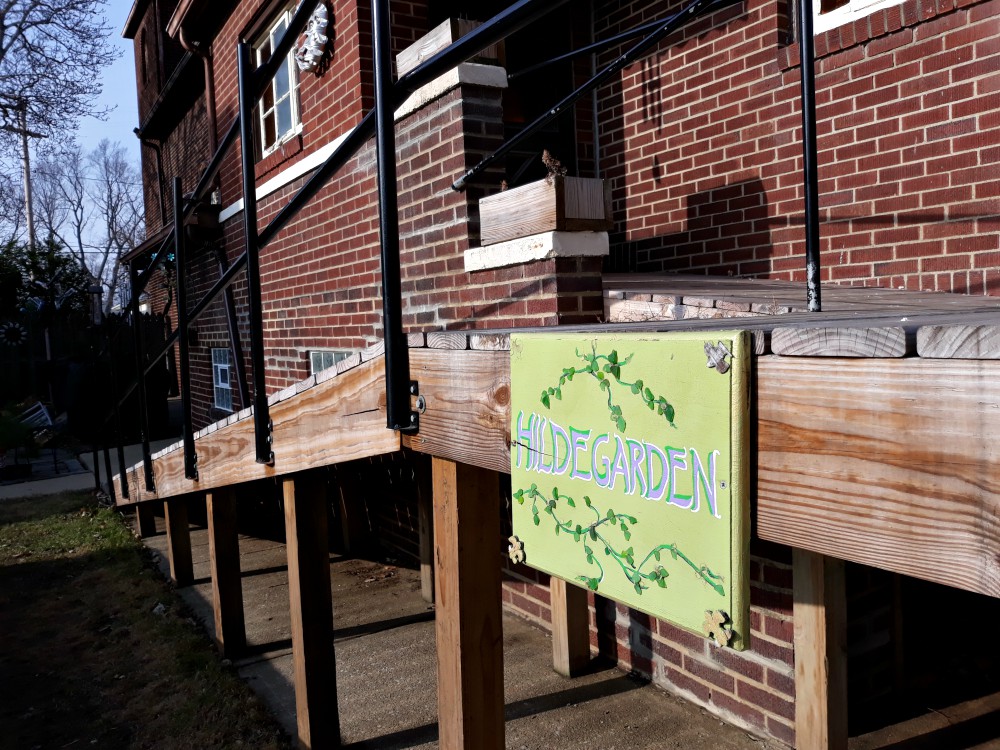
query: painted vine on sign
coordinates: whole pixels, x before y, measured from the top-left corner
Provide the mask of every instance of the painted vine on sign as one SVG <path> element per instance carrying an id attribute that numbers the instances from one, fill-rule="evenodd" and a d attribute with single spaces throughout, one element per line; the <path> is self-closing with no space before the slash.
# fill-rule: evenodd
<path id="1" fill-rule="evenodd" d="M 662 396 L 656 397 L 650 388 L 645 385 L 642 379 L 631 382 L 621 380 L 621 370 L 631 362 L 633 355 L 628 355 L 624 360 L 620 360 L 617 350 L 612 349 L 608 355 L 597 354 L 593 346 L 590 354 L 583 354 L 577 349 L 576 356 L 584 362 L 586 366 L 579 368 L 569 367 L 562 370 L 557 386 L 543 390 L 540 401 L 546 408 L 550 408 L 552 398 L 562 400 L 562 387 L 573 380 L 575 375 L 585 374 L 598 383 L 599 388 L 607 394 L 607 405 L 611 420 L 622 433 L 626 430 L 627 424 L 622 411 L 622 407 L 614 402 L 612 391 L 612 379 L 620 386 L 626 388 L 634 395 L 638 395 L 648 409 L 663 417 L 672 427 L 675 413 L 674 407 Z"/>
<path id="2" fill-rule="evenodd" d="M 573 537 L 574 542 L 582 542 L 587 564 L 596 566 L 599 570 L 599 577 L 577 576 L 577 580 L 585 583 L 592 591 L 597 591 L 605 576 L 605 570 L 593 548 L 586 543 L 588 539 L 603 546 L 604 555 L 617 565 L 639 595 L 648 587 L 643 581 L 655 583 L 659 588 L 666 588 L 670 573 L 660 564 L 649 572 L 642 572 L 649 560 L 660 562 L 664 551 L 674 560 L 680 560 L 689 567 L 720 595 L 725 596 L 723 577 L 714 573 L 706 566 L 699 566 L 679 548 L 676 543 L 658 545 L 651 550 L 637 564 L 635 552 L 631 546 L 619 550 L 604 527 L 616 528 L 626 543 L 630 540 L 632 535 L 628 524 L 636 525 L 639 521 L 633 516 L 616 512 L 610 508 L 604 514 L 597 508 L 589 496 L 583 496 L 584 505 L 595 514 L 595 519 L 585 525 L 561 520 L 556 511 L 561 500 L 571 508 L 576 508 L 576 503 L 572 497 L 560 494 L 557 488 L 552 488 L 550 497 L 545 497 L 533 483 L 530 488 L 517 490 L 512 496 L 520 505 L 530 498 L 534 525 L 539 526 L 541 521 L 537 505 L 541 499 L 543 512 L 551 516 L 555 524 L 554 529 L 555 535 L 565 532 Z"/>

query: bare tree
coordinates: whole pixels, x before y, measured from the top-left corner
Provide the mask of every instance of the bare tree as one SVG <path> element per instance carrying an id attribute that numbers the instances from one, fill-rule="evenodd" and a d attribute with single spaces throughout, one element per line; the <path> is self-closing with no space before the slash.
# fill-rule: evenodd
<path id="1" fill-rule="evenodd" d="M 105 138 L 89 156 L 89 162 L 92 166 L 93 188 L 91 195 L 101 234 L 95 248 L 96 252 L 88 265 L 92 275 L 106 286 L 105 303 L 107 313 L 113 306 L 120 277 L 121 259 L 144 239 L 144 227 L 140 176 L 138 170 L 128 159 L 124 148 L 117 142 L 113 144 Z"/>
<path id="2" fill-rule="evenodd" d="M 83 114 L 94 114 L 94 102 L 101 91 L 101 78 L 97 71 L 114 60 L 118 54 L 108 41 L 110 28 L 102 14 L 105 9 L 105 0 L 0 0 L 0 126 L 5 139 L 15 138 L 21 127 L 18 121 L 18 108 L 27 107 L 27 121 L 32 129 L 56 133 L 72 126 Z"/>
<path id="3" fill-rule="evenodd" d="M 34 176 L 33 205 L 37 223 L 45 239 L 58 242 L 75 258 L 80 268 L 105 287 L 105 305 L 108 312 L 114 307 L 121 278 L 121 258 L 143 241 L 144 233 L 140 176 L 121 144 L 103 140 L 92 152 L 85 154 L 75 142 L 60 151 L 41 155 Z"/>
<path id="4" fill-rule="evenodd" d="M 21 241 L 24 231 L 24 200 L 20 181 L 0 170 L 0 247 Z"/>
<path id="5" fill-rule="evenodd" d="M 75 255 L 82 268 L 87 268 L 85 235 L 91 222 L 92 207 L 88 189 L 88 160 L 77 142 L 71 142 L 57 151 L 48 151 L 41 155 L 34 171 L 35 188 L 33 198 L 36 221 L 47 237 L 56 238 Z"/>

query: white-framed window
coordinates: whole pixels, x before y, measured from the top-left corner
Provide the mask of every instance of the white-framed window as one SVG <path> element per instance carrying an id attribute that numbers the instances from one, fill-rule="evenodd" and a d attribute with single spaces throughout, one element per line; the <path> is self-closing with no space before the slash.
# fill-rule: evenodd
<path id="1" fill-rule="evenodd" d="M 814 24 L 814 34 L 822 33 L 841 25 L 853 22 L 879 10 L 901 4 L 905 0 L 813 0 Z"/>
<path id="2" fill-rule="evenodd" d="M 226 348 L 215 348 L 211 349 L 212 359 L 213 385 L 214 398 L 213 403 L 216 408 L 232 412 L 233 408 L 231 383 L 230 378 L 230 350 Z"/>
<path id="3" fill-rule="evenodd" d="M 351 354 L 345 351 L 327 350 L 313 350 L 309 352 L 310 358 L 310 374 L 313 375 L 334 366 L 336 363 L 345 359 Z"/>
<path id="4" fill-rule="evenodd" d="M 301 124 L 298 95 L 299 79 L 294 56 L 295 50 L 294 45 L 262 96 L 258 105 L 261 149 L 264 156 L 270 153 L 291 137 L 301 131 Z M 256 65 L 260 66 L 266 62 L 287 28 L 295 6 L 282 12 L 254 46 Z"/>

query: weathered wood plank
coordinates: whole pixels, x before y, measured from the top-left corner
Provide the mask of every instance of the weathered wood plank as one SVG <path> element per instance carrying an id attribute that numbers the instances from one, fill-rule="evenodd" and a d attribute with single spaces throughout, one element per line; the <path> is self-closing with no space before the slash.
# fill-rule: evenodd
<path id="1" fill-rule="evenodd" d="M 510 346 L 509 341 L 509 334 L 500 333 L 496 334 L 490 333 L 470 333 L 469 340 L 470 348 L 474 350 L 493 351 L 509 351 Z"/>
<path id="2" fill-rule="evenodd" d="M 469 334 L 465 332 L 452 332 L 442 331 L 440 332 L 430 332 L 426 334 L 426 344 L 428 348 L 436 349 L 457 350 L 464 350 L 468 348 L 468 338 Z"/>
<path id="3" fill-rule="evenodd" d="M 327 512 L 327 488 L 324 478 L 315 474 L 303 474 L 282 482 L 285 517 L 295 698 L 299 745 L 306 748 L 339 747 L 340 739 L 336 679 Z"/>
<path id="4" fill-rule="evenodd" d="M 757 360 L 758 446 L 757 533 L 765 539 L 989 595 L 1000 596 L 1000 452 L 995 436 L 1000 434 L 1000 363 L 993 361 L 906 359 L 817 360 L 768 357 Z"/>
<path id="5" fill-rule="evenodd" d="M 691 296 L 766 304 L 776 308 L 785 307 L 806 307 L 806 285 L 802 282 L 677 274 L 604 274 L 604 288 L 610 292 L 637 292 Z M 833 284 L 823 284 L 822 295 L 824 312 L 851 310 L 860 311 L 888 310 L 921 312 L 934 311 L 984 310 L 989 309 L 1000 312 L 1000 298 L 873 287 L 856 287 Z"/>
<path id="6" fill-rule="evenodd" d="M 882 327 L 878 328 L 864 327 L 824 327 L 820 328 L 778 327 L 771 332 L 770 343 L 772 353 L 784 356 L 849 357 L 903 357 L 911 349 L 906 331 L 901 327 Z"/>
<path id="7" fill-rule="evenodd" d="M 191 584 L 194 578 L 193 571 L 193 563 L 187 497 L 176 497 L 163 502 L 166 528 L 169 570 L 171 579 L 176 586 L 185 586 Z M 148 505 L 141 505 L 137 508 L 148 507 Z"/>
<path id="8" fill-rule="evenodd" d="M 846 600 L 843 562 L 796 548 L 793 552 L 793 611 L 795 658 L 795 711 L 796 747 L 802 750 L 847 750 L 847 699 Z"/>
<path id="9" fill-rule="evenodd" d="M 552 634 L 553 666 L 556 672 L 567 677 L 577 676 L 586 670 L 590 662 L 590 651 L 588 598 L 586 590 L 568 583 L 553 576 L 550 580 L 550 603 L 552 618 Z"/>
<path id="10" fill-rule="evenodd" d="M 604 181 L 595 178 L 555 177 L 531 183 L 480 199 L 481 244 L 485 246 L 550 231 L 607 231 L 614 228 Z"/>
<path id="11" fill-rule="evenodd" d="M 221 488 L 206 494 L 206 503 L 215 631 L 214 638 L 217 648 L 227 659 L 237 656 L 245 649 L 246 640 L 237 525 L 236 494 L 232 488 Z"/>
<path id="12" fill-rule="evenodd" d="M 397 55 L 396 60 L 397 77 L 401 77 L 475 28 L 481 25 L 480 21 L 461 19 L 447 19 Z M 500 56 L 502 43 L 488 48 L 473 58 L 473 60 L 497 60 Z"/>
<path id="13" fill-rule="evenodd" d="M 937 325 L 921 327 L 917 333 L 917 352 L 921 357 L 934 358 L 1000 359 L 1000 325 Z"/>
<path id="14" fill-rule="evenodd" d="M 505 746 L 502 631 L 501 616 L 501 579 L 496 542 L 500 537 L 500 514 L 499 479 L 495 472 L 434 457 L 432 463 L 436 574 L 436 629 L 440 747 L 444 750 L 502 750 Z"/>
<path id="15" fill-rule="evenodd" d="M 421 593 L 423 599 L 429 603 L 434 603 L 434 541 L 433 518 L 433 488 L 429 468 L 425 465 L 418 470 L 417 486 L 418 528 Z"/>
<path id="16" fill-rule="evenodd" d="M 203 436 L 195 442 L 199 460 L 199 479 L 194 481 L 184 478 L 182 453 L 177 450 L 154 461 L 155 493 L 145 492 L 141 469 L 129 471 L 130 498 L 121 503 L 133 503 L 185 494 L 193 491 L 231 485 L 267 477 L 275 477 L 341 462 L 393 452 L 399 449 L 399 436 L 385 426 L 384 364 L 379 357 L 275 404 L 270 411 L 273 427 L 275 466 L 266 466 L 255 462 L 253 419 L 248 417 Z"/>
<path id="17" fill-rule="evenodd" d="M 427 411 L 421 415 L 419 434 L 403 437 L 404 445 L 418 451 L 501 472 L 509 472 L 510 379 L 509 352 L 465 351 L 460 352 L 425 349 L 411 351 L 411 378 L 417 380 L 427 404 Z"/>

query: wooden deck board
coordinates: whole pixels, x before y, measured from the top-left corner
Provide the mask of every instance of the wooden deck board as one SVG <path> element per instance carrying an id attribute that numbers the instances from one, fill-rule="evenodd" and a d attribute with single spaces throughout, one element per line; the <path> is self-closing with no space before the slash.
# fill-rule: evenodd
<path id="1" fill-rule="evenodd" d="M 145 491 L 141 464 L 128 470 L 130 497 L 118 503 L 124 505 L 242 483 L 257 479 L 287 475 L 308 469 L 397 451 L 400 445 L 399 436 L 386 428 L 383 358 L 377 357 L 310 388 L 295 393 L 271 405 L 270 414 L 273 424 L 275 465 L 268 466 L 256 463 L 254 448 L 254 423 L 250 409 L 240 413 L 241 418 L 216 429 L 199 431 L 196 443 L 199 476 L 197 481 L 185 479 L 183 469 L 183 453 L 178 444 L 168 447 L 154 462 L 155 493 Z"/>

